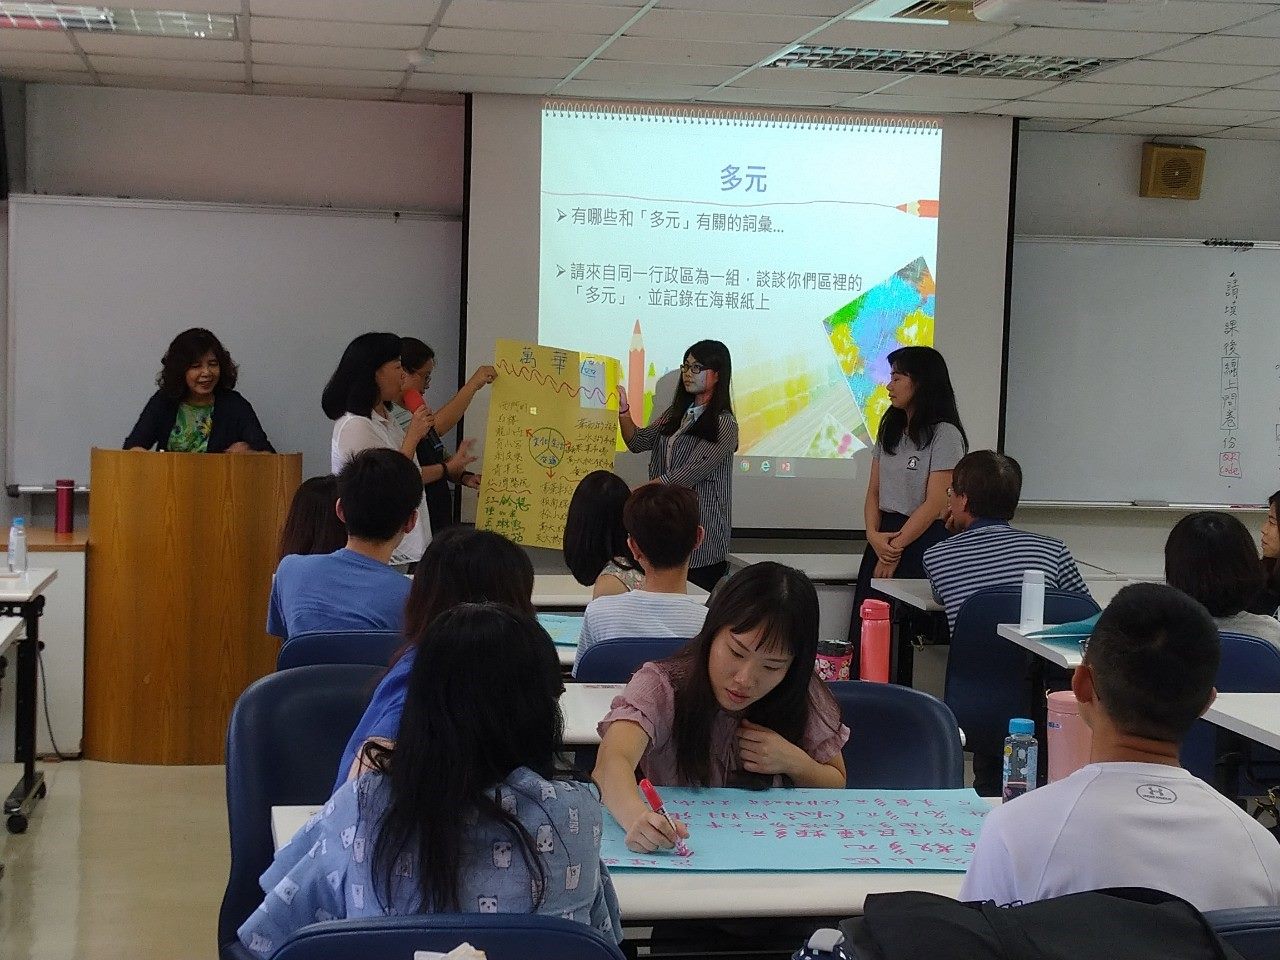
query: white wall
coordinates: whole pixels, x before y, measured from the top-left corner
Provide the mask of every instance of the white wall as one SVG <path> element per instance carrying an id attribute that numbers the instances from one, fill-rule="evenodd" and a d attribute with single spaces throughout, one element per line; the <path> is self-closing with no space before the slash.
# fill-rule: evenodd
<path id="1" fill-rule="evenodd" d="M 1015 222 L 1017 234 L 1280 240 L 1280 142 L 1219 139 L 1184 140 L 1207 149 L 1203 195 L 1199 201 L 1158 200 L 1138 197 L 1141 146 L 1145 138 L 1023 131 L 1020 140 Z M 1079 558 L 1123 573 L 1161 574 L 1164 540 L 1181 513 L 1165 511 L 1025 508 L 1019 513 L 1018 524 L 1064 539 Z M 1258 530 L 1265 515 L 1246 511 L 1240 517 L 1252 529 Z M 1256 500 L 1264 501 L 1273 491 L 1258 490 Z"/>

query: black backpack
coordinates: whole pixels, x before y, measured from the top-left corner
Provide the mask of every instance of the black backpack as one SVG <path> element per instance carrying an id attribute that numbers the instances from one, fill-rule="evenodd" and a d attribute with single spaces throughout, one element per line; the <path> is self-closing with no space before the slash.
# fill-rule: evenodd
<path id="1" fill-rule="evenodd" d="M 863 915 L 840 923 L 846 953 L 857 960 L 1122 960 L 1243 960 L 1240 954 L 1216 935 L 1200 912 L 1188 902 L 1168 894 L 1141 888 L 1117 888 L 1076 894 L 1012 907 L 1000 907 L 992 903 L 962 903 L 939 895 L 917 892 L 871 895 L 866 898 Z"/>

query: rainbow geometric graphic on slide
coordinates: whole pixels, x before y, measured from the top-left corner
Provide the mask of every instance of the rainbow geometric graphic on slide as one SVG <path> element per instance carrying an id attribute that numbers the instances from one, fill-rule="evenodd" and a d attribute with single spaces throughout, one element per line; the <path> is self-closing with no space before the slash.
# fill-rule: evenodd
<path id="1" fill-rule="evenodd" d="M 863 415 L 870 439 L 877 435 L 880 422 L 889 405 L 887 386 L 890 373 L 887 355 L 899 347 L 913 345 L 932 346 L 934 339 L 935 302 L 936 285 L 924 258 L 919 257 L 829 316 L 823 322 L 841 370 Z"/>

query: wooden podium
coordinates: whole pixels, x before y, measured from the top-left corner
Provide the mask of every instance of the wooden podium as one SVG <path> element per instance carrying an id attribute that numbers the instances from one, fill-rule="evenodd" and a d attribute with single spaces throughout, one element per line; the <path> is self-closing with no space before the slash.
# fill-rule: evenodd
<path id="1" fill-rule="evenodd" d="M 234 703 L 249 683 L 273 670 L 279 644 L 264 631 L 280 531 L 293 493 L 301 481 L 301 454 L 180 454 L 94 449 L 91 455 L 90 511 L 87 568 L 84 755 L 87 759 L 144 764 L 222 764 L 227 724 Z"/>

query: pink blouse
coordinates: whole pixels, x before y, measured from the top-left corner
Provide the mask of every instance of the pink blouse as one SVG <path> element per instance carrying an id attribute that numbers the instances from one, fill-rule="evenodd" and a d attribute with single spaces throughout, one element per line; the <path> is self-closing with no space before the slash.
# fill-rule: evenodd
<path id="1" fill-rule="evenodd" d="M 673 728 L 675 708 L 675 693 L 667 667 L 651 661 L 637 671 L 620 695 L 614 698 L 609 712 L 597 726 L 602 737 L 613 721 L 626 720 L 638 724 L 650 738 L 640 763 L 641 774 L 660 786 L 690 786 L 678 774 Z M 809 717 L 799 746 L 817 762 L 827 763 L 840 752 L 850 735 L 849 729 L 842 724 L 837 705 L 828 698 L 819 698 L 817 688 L 824 682 L 815 674 L 811 680 Z M 737 747 L 738 716 L 719 709 L 712 723 L 710 777 L 709 787 L 727 786 L 730 772 L 740 769 Z M 781 778 L 776 776 L 774 786 L 781 786 Z"/>

